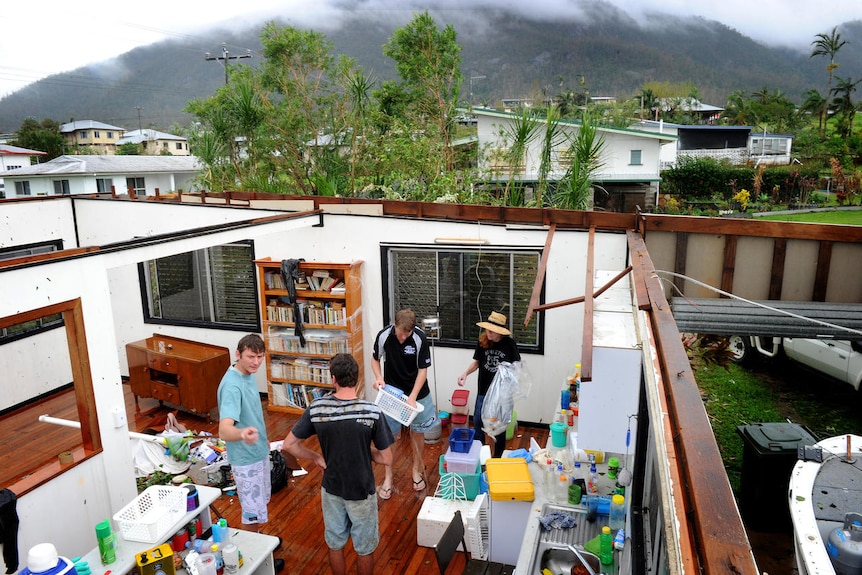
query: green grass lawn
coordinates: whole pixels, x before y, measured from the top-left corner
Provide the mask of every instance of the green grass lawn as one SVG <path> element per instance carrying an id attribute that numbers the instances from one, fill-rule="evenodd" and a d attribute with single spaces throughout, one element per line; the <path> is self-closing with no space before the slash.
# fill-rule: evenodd
<path id="1" fill-rule="evenodd" d="M 754 219 L 815 223 L 826 224 L 858 225 L 862 225 L 862 210 L 835 210 L 833 211 L 811 212 L 773 215 L 765 216 L 758 216 Z"/>

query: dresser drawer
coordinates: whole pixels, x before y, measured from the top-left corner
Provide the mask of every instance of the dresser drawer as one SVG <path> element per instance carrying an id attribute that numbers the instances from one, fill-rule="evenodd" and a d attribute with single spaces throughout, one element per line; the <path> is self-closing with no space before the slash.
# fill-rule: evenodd
<path id="1" fill-rule="evenodd" d="M 148 356 L 148 367 L 151 369 L 174 374 L 178 373 L 178 366 L 180 362 L 175 358 L 172 357 L 149 353 Z"/>
<path id="2" fill-rule="evenodd" d="M 180 395 L 178 386 L 153 382 L 151 385 L 151 391 L 152 397 L 164 401 L 177 405 L 180 405 Z"/>

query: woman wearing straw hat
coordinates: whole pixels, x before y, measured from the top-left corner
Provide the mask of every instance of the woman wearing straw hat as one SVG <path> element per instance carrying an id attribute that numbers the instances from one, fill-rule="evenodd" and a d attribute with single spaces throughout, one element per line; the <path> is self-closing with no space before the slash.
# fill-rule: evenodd
<path id="1" fill-rule="evenodd" d="M 483 328 L 473 355 L 473 360 L 468 367 L 458 378 L 457 382 L 459 386 L 464 386 L 468 375 L 478 370 L 478 390 L 474 410 L 473 420 L 475 431 L 474 439 L 484 443 L 485 434 L 482 428 L 482 409 L 486 395 L 496 373 L 498 365 L 502 362 L 514 363 L 521 360 L 516 342 L 511 336 L 511 332 L 507 327 L 507 316 L 493 310 L 486 321 L 476 323 L 479 327 Z M 501 434 L 495 436 L 493 445 L 494 457 L 501 457 L 505 448 L 506 433 L 505 429 Z"/>

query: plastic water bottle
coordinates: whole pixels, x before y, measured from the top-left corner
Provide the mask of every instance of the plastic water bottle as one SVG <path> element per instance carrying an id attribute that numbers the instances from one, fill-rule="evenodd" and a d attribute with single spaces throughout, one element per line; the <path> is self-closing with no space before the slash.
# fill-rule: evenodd
<path id="1" fill-rule="evenodd" d="M 609 512 L 609 527 L 613 530 L 622 530 L 625 526 L 625 499 L 623 495 L 617 494 L 612 496 Z"/>
<path id="2" fill-rule="evenodd" d="M 222 551 L 224 566 L 224 572 L 228 575 L 235 575 L 239 569 L 239 554 L 237 546 L 232 543 L 228 543 L 223 547 Z"/>
<path id="3" fill-rule="evenodd" d="M 557 474 L 555 498 L 558 503 L 565 505 L 568 501 L 568 492 L 569 480 L 563 469 L 562 465 L 558 465 L 557 470 Z"/>
<path id="4" fill-rule="evenodd" d="M 561 391 L 561 410 L 568 410 L 571 402 L 570 395 L 570 390 L 567 384 Z"/>
<path id="5" fill-rule="evenodd" d="M 590 466 L 589 487 L 590 493 L 594 494 L 598 494 L 598 476 L 596 464 L 593 460 Z"/>
<path id="6" fill-rule="evenodd" d="M 610 527 L 604 525 L 600 537 L 600 560 L 602 565 L 609 565 L 613 563 L 613 538 Z"/>

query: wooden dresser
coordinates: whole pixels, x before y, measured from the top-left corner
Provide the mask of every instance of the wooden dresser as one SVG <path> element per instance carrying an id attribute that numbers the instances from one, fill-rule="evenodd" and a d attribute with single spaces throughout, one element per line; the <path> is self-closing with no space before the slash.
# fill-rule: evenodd
<path id="1" fill-rule="evenodd" d="M 190 413 L 213 419 L 213 412 L 217 407 L 217 388 L 231 361 L 230 351 L 224 347 L 168 336 L 155 334 L 151 337 L 125 345 L 129 369 L 129 382 L 137 403 L 137 397 L 151 397 L 170 404 Z"/>

